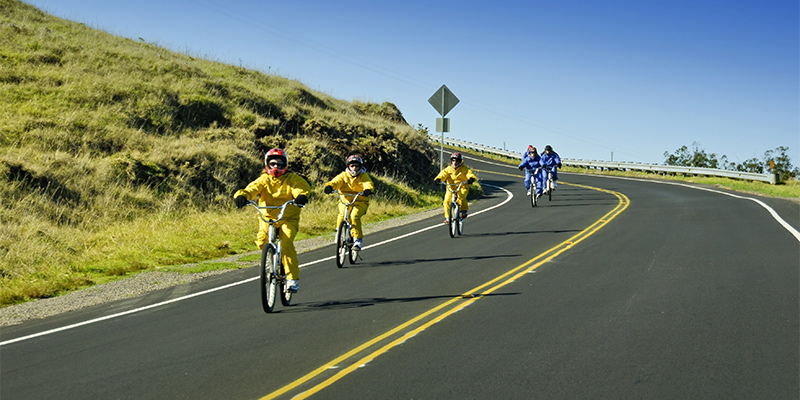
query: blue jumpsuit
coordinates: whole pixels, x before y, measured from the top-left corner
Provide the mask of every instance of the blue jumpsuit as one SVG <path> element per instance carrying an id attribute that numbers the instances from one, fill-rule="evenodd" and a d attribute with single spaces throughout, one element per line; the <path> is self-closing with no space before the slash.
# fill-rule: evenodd
<path id="1" fill-rule="evenodd" d="M 551 150 L 550 154 L 544 153 L 541 157 L 541 165 L 548 170 L 552 172 L 553 181 L 557 181 L 558 177 L 557 176 L 557 167 L 561 164 L 561 160 L 559 155 Z"/>
<path id="2" fill-rule="evenodd" d="M 543 178 L 541 167 L 541 157 L 537 154 L 533 156 L 528 152 L 526 152 L 521 163 L 518 167 L 525 167 L 525 174 L 524 183 L 527 190 L 531 191 L 531 178 L 535 179 L 534 182 L 536 194 L 542 194 Z"/>

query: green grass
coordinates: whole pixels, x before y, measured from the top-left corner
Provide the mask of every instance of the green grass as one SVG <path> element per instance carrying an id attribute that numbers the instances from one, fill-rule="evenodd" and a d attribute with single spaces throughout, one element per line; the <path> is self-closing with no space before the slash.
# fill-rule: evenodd
<path id="1" fill-rule="evenodd" d="M 320 194 L 319 186 L 344 169 L 347 154 L 360 153 L 380 186 L 366 221 L 383 219 L 431 207 L 435 193 L 428 180 L 435 174 L 434 155 L 425 135 L 408 125 L 394 104 L 341 101 L 290 79 L 171 52 L 150 43 L 121 38 L 79 24 L 55 18 L 16 0 L 0 0 L 0 225 L 0 304 L 4 305 L 51 296 L 144 271 L 212 259 L 253 250 L 257 223 L 253 214 L 232 208 L 231 194 L 257 177 L 263 167 L 263 155 L 270 147 L 283 147 L 290 155 L 290 169 L 306 178 L 316 190 L 311 204 L 304 210 L 299 239 L 330 231 L 336 204 Z"/>

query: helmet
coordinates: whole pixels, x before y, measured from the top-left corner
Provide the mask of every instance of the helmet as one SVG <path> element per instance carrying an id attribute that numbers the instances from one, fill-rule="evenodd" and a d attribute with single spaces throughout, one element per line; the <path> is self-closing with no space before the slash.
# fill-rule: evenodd
<path id="1" fill-rule="evenodd" d="M 271 175 L 275 177 L 279 177 L 288 170 L 288 157 L 284 150 L 277 148 L 273 148 L 266 153 L 264 162 L 266 171 Z M 277 165 L 271 167 L 269 164 L 273 160 L 277 161 Z"/>
<path id="2" fill-rule="evenodd" d="M 548 152 L 552 152 L 553 150 L 551 146 L 552 145 L 546 145 L 545 147 L 545 151 Z"/>
<path id="3" fill-rule="evenodd" d="M 364 168 L 363 167 L 363 162 L 362 158 L 358 155 L 350 155 L 347 159 L 348 171 L 352 176 L 356 176 L 363 172 Z M 355 171 L 349 169 L 349 165 L 358 165 Z"/>
<path id="4" fill-rule="evenodd" d="M 532 152 L 536 153 L 537 149 L 534 146 L 530 145 L 528 147 L 528 152 Z"/>
<path id="5" fill-rule="evenodd" d="M 451 154 L 450 158 L 451 162 L 454 160 L 455 160 L 455 166 L 457 167 L 461 165 L 463 161 L 463 160 L 462 156 L 460 152 L 455 152 Z"/>
<path id="6" fill-rule="evenodd" d="M 362 158 L 358 155 L 350 155 L 347 159 L 347 163 L 348 165 L 353 164 L 358 164 L 359 166 L 363 166 L 363 162 Z"/>

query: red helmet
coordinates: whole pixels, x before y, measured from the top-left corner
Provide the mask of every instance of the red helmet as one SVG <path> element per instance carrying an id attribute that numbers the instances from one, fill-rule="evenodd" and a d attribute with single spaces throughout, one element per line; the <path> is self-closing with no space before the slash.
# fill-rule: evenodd
<path id="1" fill-rule="evenodd" d="M 455 152 L 451 154 L 450 158 L 451 162 L 454 160 L 456 161 L 455 165 L 456 167 L 461 165 L 463 163 L 463 159 L 461 153 L 459 152 Z"/>
<path id="2" fill-rule="evenodd" d="M 273 148 L 266 153 L 264 161 L 266 170 L 271 176 L 278 177 L 287 171 L 288 167 L 288 157 L 284 150 L 277 148 Z M 276 161 L 271 165 L 270 166 L 271 161 Z"/>

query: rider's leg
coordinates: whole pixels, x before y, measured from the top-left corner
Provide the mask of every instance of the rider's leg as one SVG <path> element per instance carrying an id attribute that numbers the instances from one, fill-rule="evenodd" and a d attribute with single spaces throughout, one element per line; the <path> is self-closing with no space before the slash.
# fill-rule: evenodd
<path id="1" fill-rule="evenodd" d="M 463 189 L 458 193 L 457 200 L 461 213 L 461 219 L 466 218 L 466 217 L 469 207 L 467 199 L 468 189 Z"/>
<path id="2" fill-rule="evenodd" d="M 258 246 L 259 250 L 262 250 L 264 245 L 268 242 L 268 225 L 262 222 L 261 220 L 260 226 L 255 243 Z"/>
<path id="3" fill-rule="evenodd" d="M 361 220 L 366 213 L 369 205 L 367 204 L 359 204 L 353 206 L 350 215 L 350 222 L 352 226 L 351 233 L 354 239 L 363 239 L 363 234 Z"/>
<path id="4" fill-rule="evenodd" d="M 531 183 L 530 185 L 532 175 L 530 169 L 529 171 L 526 167 L 525 172 L 525 176 L 524 183 L 529 196 L 531 189 Z"/>
<path id="5" fill-rule="evenodd" d="M 299 219 L 295 220 L 290 220 L 279 222 L 280 226 L 278 228 L 279 237 L 281 241 L 282 261 L 287 270 L 287 279 L 291 279 L 295 280 L 299 279 L 299 262 L 296 250 L 294 245 L 294 241 L 299 229 Z"/>
<path id="6" fill-rule="evenodd" d="M 534 178 L 535 182 L 535 186 L 536 194 L 540 196 L 543 192 L 543 184 L 542 173 L 540 170 L 539 172 L 535 174 Z"/>
<path id="7" fill-rule="evenodd" d="M 450 205 L 451 191 L 447 190 L 445 192 L 443 203 L 444 213 L 445 219 L 447 222 L 450 218 L 450 210 L 449 212 Z"/>

